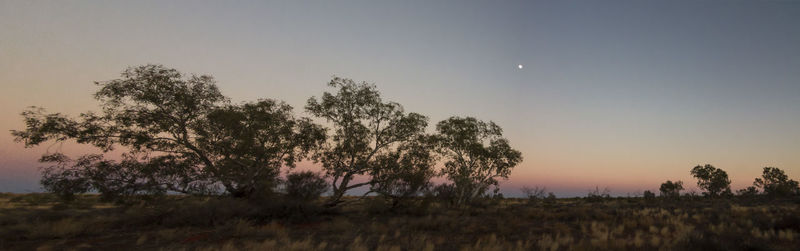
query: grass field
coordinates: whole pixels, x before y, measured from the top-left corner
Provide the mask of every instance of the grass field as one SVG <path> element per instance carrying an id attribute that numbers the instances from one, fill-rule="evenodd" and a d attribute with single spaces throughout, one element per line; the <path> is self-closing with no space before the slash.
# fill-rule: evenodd
<path id="1" fill-rule="evenodd" d="M 370 198 L 351 203 L 341 209 L 331 210 L 306 204 L 286 205 L 256 203 L 227 198 L 209 198 L 171 196 L 155 203 L 121 206 L 99 202 L 97 196 L 85 195 L 66 205 L 50 194 L 1 194 L 0 199 L 0 250 L 237 250 L 244 249 L 267 250 L 557 250 L 635 250 L 656 249 L 679 250 L 796 250 L 800 245 L 800 203 L 799 199 L 737 198 L 712 200 L 698 197 L 673 200 L 630 198 L 610 198 L 597 201 L 578 198 L 531 202 L 526 199 L 488 199 L 465 208 L 451 208 L 432 201 L 421 200 L 400 210 L 389 210 L 381 200 Z"/>

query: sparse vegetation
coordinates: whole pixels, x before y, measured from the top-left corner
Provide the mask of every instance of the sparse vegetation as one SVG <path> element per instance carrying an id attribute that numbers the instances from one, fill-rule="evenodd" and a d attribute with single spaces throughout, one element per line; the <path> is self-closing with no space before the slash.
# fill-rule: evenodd
<path id="1" fill-rule="evenodd" d="M 73 159 L 59 152 L 45 154 L 40 161 L 53 164 L 44 168 L 41 183 L 50 194 L 0 194 L 0 249 L 139 249 L 234 250 L 238 249 L 339 250 L 457 250 L 672 249 L 727 250 L 750 249 L 791 250 L 800 245 L 800 187 L 779 168 L 767 167 L 753 185 L 732 195 L 727 172 L 707 164 L 690 170 L 705 198 L 691 191 L 682 195 L 683 181 L 667 181 L 660 186 L 661 199 L 648 189 L 640 197 L 612 198 L 610 190 L 597 187 L 584 198 L 558 199 L 541 187 L 522 187 L 526 199 L 506 198 L 499 191 L 499 181 L 508 178 L 514 167 L 522 161 L 522 153 L 512 148 L 499 125 L 469 117 L 451 117 L 436 124 L 436 134 L 427 134 L 428 117 L 415 113 L 406 113 L 399 103 L 383 101 L 375 85 L 336 77 L 328 84 L 337 91 L 308 99 L 305 110 L 331 128 L 294 115 L 292 107 L 278 100 L 265 99 L 233 105 L 217 89 L 211 76 L 188 76 L 159 65 L 147 65 L 124 70 L 122 78 L 100 83 L 95 98 L 102 103 L 102 113 L 82 113 L 77 119 L 36 108 L 23 112 L 26 128 L 11 133 L 28 147 L 51 141 L 73 140 L 100 148 L 104 154 L 89 154 Z M 309 158 L 321 164 L 324 173 L 292 172 L 296 162 Z M 104 156 L 118 146 L 125 151 L 118 160 Z M 361 187 L 370 188 L 362 196 L 350 197 L 347 192 Z M 441 175 L 448 181 L 434 185 L 431 179 Z"/>
<path id="2" fill-rule="evenodd" d="M 736 197 L 726 200 L 673 201 L 669 200 L 649 201 L 639 198 L 609 198 L 595 202 L 584 199 L 555 199 L 550 203 L 532 204 L 525 199 L 505 199 L 481 206 L 452 208 L 438 202 L 429 205 L 432 209 L 423 214 L 404 213 L 396 211 L 369 211 L 367 202 L 378 197 L 347 203 L 337 211 L 327 211 L 310 218 L 292 218 L 271 213 L 278 209 L 259 209 L 247 200 L 222 197 L 167 196 L 162 203 L 121 206 L 102 202 L 97 195 L 77 195 L 72 202 L 64 204 L 55 196 L 47 194 L 9 194 L 0 198 L 0 250 L 63 249 L 134 249 L 207 250 L 230 249 L 347 250 L 352 249 L 375 250 L 528 250 L 601 249 L 744 250 L 748 249 L 793 250 L 800 244 L 800 210 L 798 198 L 776 200 L 765 197 Z M 344 197 L 348 202 L 356 198 Z"/>

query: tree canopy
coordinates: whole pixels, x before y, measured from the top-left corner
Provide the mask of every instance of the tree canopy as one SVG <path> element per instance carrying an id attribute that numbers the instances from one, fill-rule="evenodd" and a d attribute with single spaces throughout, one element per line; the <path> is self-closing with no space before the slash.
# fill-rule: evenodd
<path id="1" fill-rule="evenodd" d="M 730 181 L 727 174 L 724 170 L 716 168 L 709 164 L 703 166 L 699 165 L 693 168 L 690 172 L 692 176 L 698 179 L 697 186 L 704 190 L 705 195 L 714 197 L 724 195 L 731 195 L 730 185 Z"/>
<path id="2" fill-rule="evenodd" d="M 498 178 L 506 179 L 511 172 L 512 168 L 522 161 L 522 153 L 510 147 L 508 140 L 502 137 L 502 129 L 493 122 L 484 122 L 471 117 L 451 117 L 438 123 L 436 127 L 438 133 L 437 138 L 440 152 L 446 160 L 442 173 L 452 182 L 455 190 L 455 200 L 456 204 L 462 204 L 484 194 L 492 186 L 498 186 Z"/>
<path id="3" fill-rule="evenodd" d="M 783 170 L 775 167 L 763 167 L 762 178 L 756 178 L 753 184 L 756 187 L 761 188 L 764 193 L 771 196 L 786 196 L 800 194 L 800 188 L 797 181 L 789 179 Z"/>
<path id="4" fill-rule="evenodd" d="M 325 171 L 332 179 L 332 187 L 333 193 L 329 201 L 330 205 L 338 204 L 347 191 L 351 189 L 368 185 L 374 182 L 368 181 L 354 184 L 350 184 L 357 175 L 367 175 L 369 179 L 379 163 L 378 157 L 383 155 L 392 154 L 397 145 L 412 139 L 423 132 L 427 124 L 427 117 L 416 113 L 406 113 L 400 104 L 393 102 L 384 102 L 375 86 L 364 82 L 357 83 L 349 79 L 335 77 L 329 82 L 329 86 L 337 89 L 336 93 L 325 92 L 320 98 L 313 97 L 308 100 L 306 110 L 311 114 L 328 122 L 332 128 L 332 135 L 321 151 L 314 156 L 315 160 L 321 162 Z"/>
<path id="5" fill-rule="evenodd" d="M 47 114 L 42 108 L 34 108 L 23 112 L 27 129 L 12 132 L 16 139 L 29 147 L 51 140 L 58 141 L 74 140 L 82 144 L 91 144 L 106 152 L 119 145 L 129 152 L 122 162 L 105 160 L 99 155 L 86 155 L 70 166 L 70 159 L 56 155 L 41 159 L 45 162 L 56 162 L 60 164 L 47 168 L 42 183 L 49 189 L 56 189 L 53 184 L 62 184 L 71 180 L 89 185 L 85 189 L 103 192 L 105 188 L 98 183 L 87 183 L 73 177 L 82 173 L 74 170 L 92 170 L 111 177 L 121 177 L 114 182 L 116 189 L 135 193 L 152 191 L 197 194 L 225 192 L 235 196 L 247 196 L 273 183 L 282 166 L 291 166 L 325 138 L 324 129 L 306 119 L 294 118 L 291 107 L 282 102 L 267 99 L 239 105 L 230 104 L 229 99 L 221 94 L 211 76 L 186 76 L 176 70 L 159 65 L 147 65 L 125 69 L 120 79 L 95 83 L 101 88 L 94 94 L 102 108 L 100 113 L 90 112 L 83 113 L 77 118 L 71 118 L 58 113 Z"/>

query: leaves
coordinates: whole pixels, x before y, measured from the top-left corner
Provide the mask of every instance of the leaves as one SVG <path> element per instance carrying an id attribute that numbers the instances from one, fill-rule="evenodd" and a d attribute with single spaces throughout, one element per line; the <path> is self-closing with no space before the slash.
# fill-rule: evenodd
<path id="1" fill-rule="evenodd" d="M 697 184 L 701 189 L 705 190 L 704 194 L 711 196 L 731 195 L 730 185 L 730 181 L 727 174 L 724 170 L 716 168 L 709 164 L 702 166 L 699 165 L 693 168 L 690 172 L 694 177 L 698 179 Z"/>
<path id="2" fill-rule="evenodd" d="M 377 160 L 379 156 L 384 156 L 392 155 L 396 146 L 405 142 L 422 133 L 427 125 L 427 117 L 414 113 L 406 113 L 400 104 L 392 102 L 383 102 L 374 84 L 356 83 L 352 80 L 335 77 L 328 85 L 337 89 L 337 93 L 333 94 L 326 91 L 319 99 L 313 97 L 308 100 L 305 110 L 317 117 L 325 120 L 331 125 L 333 133 L 330 140 L 314 158 L 317 162 L 321 162 L 328 176 L 333 177 L 333 195 L 329 204 L 338 204 L 346 191 L 356 187 L 367 185 L 375 182 L 367 182 L 351 185 L 350 181 L 357 175 L 365 174 L 373 176 L 377 166 L 387 160 Z"/>
<path id="3" fill-rule="evenodd" d="M 513 167 L 522 161 L 521 152 L 511 148 L 507 139 L 502 138 L 502 129 L 493 122 L 486 123 L 471 117 L 452 117 L 437 124 L 439 152 L 446 157 L 445 167 L 442 171 L 454 184 L 457 195 L 457 203 L 463 203 L 485 193 L 489 187 L 498 185 L 498 178 L 508 178 Z"/>
<path id="4" fill-rule="evenodd" d="M 48 114 L 42 108 L 32 108 L 22 113 L 27 129 L 12 132 L 16 140 L 30 147 L 50 140 L 57 141 L 74 140 L 82 144 L 91 144 L 106 152 L 118 145 L 129 152 L 121 162 L 108 161 L 96 156 L 81 158 L 69 169 L 63 164 L 71 160 L 50 158 L 42 160 L 63 163 L 57 168 L 46 169 L 46 189 L 61 190 L 59 180 L 72 184 L 83 179 L 92 179 L 87 189 L 71 189 L 77 192 L 92 190 L 111 195 L 144 193 L 161 194 L 167 191 L 194 194 L 215 192 L 220 183 L 226 192 L 238 196 L 248 196 L 260 189 L 271 189 L 269 184 L 274 184 L 283 166 L 291 167 L 325 140 L 325 130 L 307 119 L 294 117 L 291 106 L 279 101 L 266 99 L 234 106 L 220 93 L 212 76 L 185 76 L 176 70 L 159 65 L 146 65 L 129 68 L 122 73 L 120 79 L 96 83 L 100 88 L 93 96 L 101 103 L 102 113 L 87 112 L 74 119 L 58 113 Z"/>

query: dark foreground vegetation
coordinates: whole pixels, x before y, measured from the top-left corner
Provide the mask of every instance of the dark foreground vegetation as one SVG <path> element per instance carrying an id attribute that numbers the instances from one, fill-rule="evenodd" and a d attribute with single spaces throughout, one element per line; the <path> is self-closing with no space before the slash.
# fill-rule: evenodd
<path id="1" fill-rule="evenodd" d="M 285 201 L 257 202 L 227 197 L 204 197 L 166 196 L 157 203 L 130 205 L 103 204 L 96 195 L 79 195 L 73 202 L 63 203 L 52 194 L 1 194 L 0 199 L 0 249 L 5 250 L 245 250 L 501 250 L 632 249 L 639 250 L 657 248 L 677 250 L 795 250 L 800 244 L 800 201 L 796 197 L 779 199 L 762 196 L 715 199 L 687 196 L 676 199 L 608 198 L 593 200 L 586 198 L 564 199 L 482 199 L 464 207 L 450 207 L 422 197 L 405 207 L 391 209 L 385 200 L 370 197 L 333 209 L 301 203 L 292 204 Z"/>

